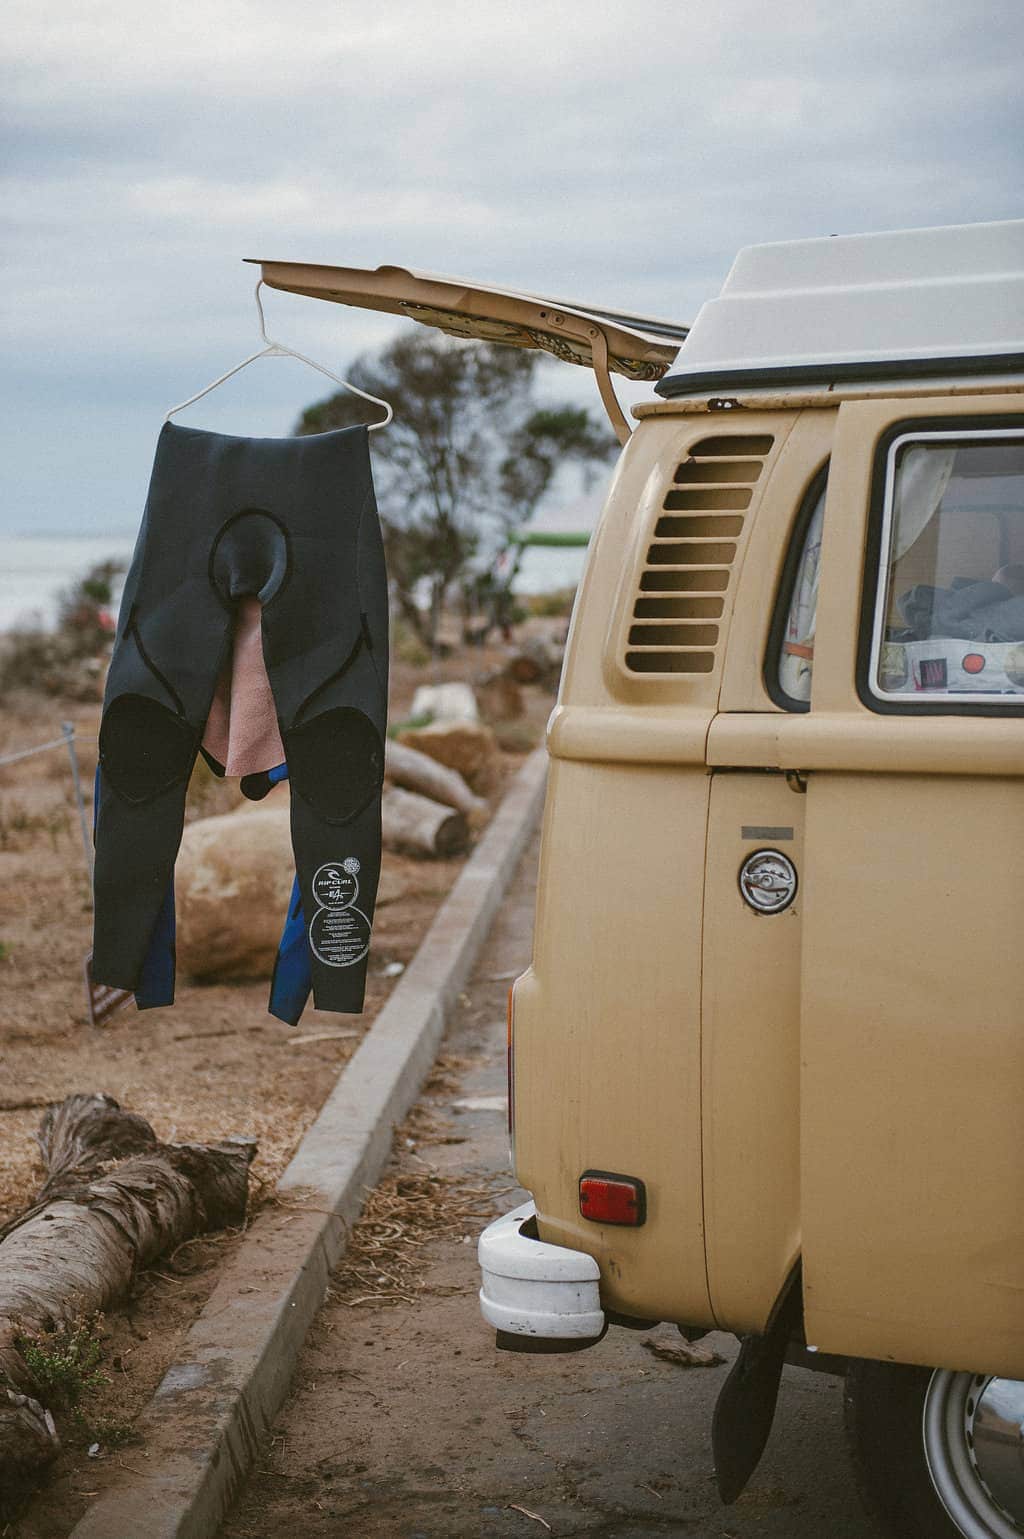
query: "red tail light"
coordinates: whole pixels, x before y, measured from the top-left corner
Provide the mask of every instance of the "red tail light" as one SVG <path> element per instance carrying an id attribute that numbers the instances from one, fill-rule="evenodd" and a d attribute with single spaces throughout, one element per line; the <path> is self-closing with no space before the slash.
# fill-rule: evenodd
<path id="1" fill-rule="evenodd" d="M 638 1227 L 644 1224 L 646 1217 L 646 1191 L 643 1181 L 624 1175 L 589 1169 L 581 1176 L 579 1184 L 579 1204 L 581 1215 L 597 1223 Z"/>

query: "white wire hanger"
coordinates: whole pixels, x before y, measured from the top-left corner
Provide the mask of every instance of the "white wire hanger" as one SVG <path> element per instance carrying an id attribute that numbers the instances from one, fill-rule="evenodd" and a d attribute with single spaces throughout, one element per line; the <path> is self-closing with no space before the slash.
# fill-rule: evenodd
<path id="1" fill-rule="evenodd" d="M 394 413 L 390 403 L 363 390 L 311 358 L 268 337 L 260 290 L 264 282 L 260 278 L 255 287 L 255 299 L 259 318 L 260 334 L 266 346 L 246 358 L 187 399 L 171 408 L 163 419 L 168 423 L 174 415 L 203 398 L 250 364 L 263 357 L 280 356 L 293 358 L 313 368 L 347 390 L 369 402 L 383 408 L 386 414 L 382 420 L 367 424 L 367 430 L 372 431 L 385 427 L 393 420 Z"/>

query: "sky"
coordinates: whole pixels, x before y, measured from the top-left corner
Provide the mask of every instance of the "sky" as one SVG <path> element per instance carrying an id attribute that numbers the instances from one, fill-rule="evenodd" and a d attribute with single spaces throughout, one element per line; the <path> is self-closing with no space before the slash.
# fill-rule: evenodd
<path id="1" fill-rule="evenodd" d="M 373 267 L 384 262 L 426 268 L 688 322 L 720 286 L 739 247 L 759 241 L 1014 217 L 1024 214 L 1024 110 L 1020 82 L 1024 16 L 1021 0 L 667 0 L 353 4 L 350 0 L 75 0 L 73 6 L 6 0 L 0 40 L 4 217 L 1 534 L 131 533 L 141 514 L 156 436 L 166 411 L 258 346 L 250 256 Z M 196 426 L 243 434 L 284 434 L 323 388 L 322 378 L 292 361 L 261 361 L 180 419 Z M 412 323 L 273 292 L 266 299 L 269 332 L 337 370 Z M 598 405 L 589 372 L 551 364 L 544 390 Z"/>

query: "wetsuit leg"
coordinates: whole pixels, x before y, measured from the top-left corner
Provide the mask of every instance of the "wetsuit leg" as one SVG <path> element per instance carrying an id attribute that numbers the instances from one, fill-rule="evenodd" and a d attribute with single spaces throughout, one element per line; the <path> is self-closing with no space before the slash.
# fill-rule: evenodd
<path id="1" fill-rule="evenodd" d="M 381 862 L 381 810 L 387 701 L 387 588 L 382 541 L 364 441 L 354 440 L 347 484 L 358 500 L 350 503 L 347 540 L 341 520 L 324 531 L 313 568 L 304 574 L 301 603 L 299 583 L 264 609 L 264 655 L 279 714 L 291 788 L 291 829 L 315 1001 L 318 1008 L 351 1012 L 362 1010 L 372 921 Z M 345 603 L 344 648 L 330 619 L 340 600 Z M 298 676 L 291 658 L 300 644 L 308 665 Z"/>
<path id="2" fill-rule="evenodd" d="M 173 903 L 173 869 L 183 827 L 185 796 L 198 742 L 195 726 L 165 702 L 140 692 L 148 683 L 140 678 L 137 687 L 115 695 L 104 714 L 100 734 L 100 767 L 95 874 L 94 977 L 106 984 L 132 990 L 138 989 L 155 930 L 163 915 L 165 932 L 168 926 L 167 902 Z M 163 985 L 155 1002 L 169 1003 L 173 997 L 173 940 L 162 970 Z"/>
<path id="3" fill-rule="evenodd" d="M 328 708 L 284 735 L 292 784 L 291 827 L 309 951 L 315 1003 L 322 1009 L 357 1012 L 362 1008 L 373 914 L 380 869 L 381 838 L 380 813 L 384 746 L 368 717 L 348 704 Z"/>
<path id="4" fill-rule="evenodd" d="M 170 1005 L 174 1001 L 176 919 L 173 879 L 168 885 L 148 946 L 135 991 L 135 1000 L 139 1010 Z M 94 842 L 103 792 L 102 768 L 97 764 L 94 783 L 93 818 Z"/>

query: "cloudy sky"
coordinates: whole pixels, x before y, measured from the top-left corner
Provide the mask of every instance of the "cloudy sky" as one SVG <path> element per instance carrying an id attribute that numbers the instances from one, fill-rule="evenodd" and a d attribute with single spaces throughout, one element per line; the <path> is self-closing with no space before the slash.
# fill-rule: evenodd
<path id="1" fill-rule="evenodd" d="M 688 321 L 719 286 L 738 247 L 762 240 L 1020 216 L 1024 183 L 1024 123 L 1020 83 L 1024 14 L 1020 0 L 547 0 L 358 4 L 345 0 L 84 0 L 54 5 L 6 0 L 0 46 L 3 72 L 6 366 L 0 379 L 4 441 L 0 531 L 128 531 L 137 523 L 162 414 L 257 345 L 248 255 L 372 266 L 385 261 L 460 274 Z M 236 433 L 284 433 L 320 388 L 316 374 L 275 359 L 255 366 L 183 420 Z M 390 336 L 394 322 L 306 299 L 268 295 L 269 330 L 335 368 Z M 597 401 L 589 375 L 565 368 L 550 387 Z"/>

